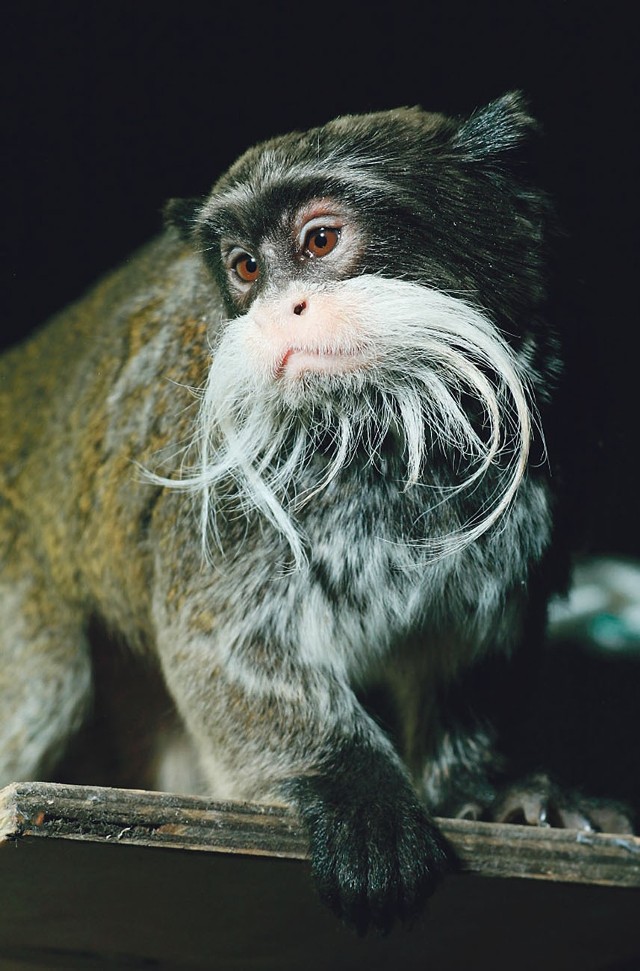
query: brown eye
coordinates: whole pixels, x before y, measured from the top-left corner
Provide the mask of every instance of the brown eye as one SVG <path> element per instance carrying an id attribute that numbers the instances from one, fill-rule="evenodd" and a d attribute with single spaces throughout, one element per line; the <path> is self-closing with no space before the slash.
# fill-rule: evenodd
<path id="1" fill-rule="evenodd" d="M 252 283 L 259 277 L 259 265 L 255 258 L 249 254 L 244 253 L 233 263 L 233 269 L 243 282 Z"/>
<path id="2" fill-rule="evenodd" d="M 337 244 L 340 237 L 340 230 L 335 228 L 319 227 L 311 230 L 307 235 L 305 239 L 304 248 L 306 253 L 312 256 L 319 257 L 325 256 L 333 250 Z"/>

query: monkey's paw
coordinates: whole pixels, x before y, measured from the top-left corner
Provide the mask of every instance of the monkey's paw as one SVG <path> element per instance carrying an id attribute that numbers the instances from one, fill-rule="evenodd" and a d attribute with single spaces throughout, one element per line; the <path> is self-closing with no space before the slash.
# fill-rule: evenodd
<path id="1" fill-rule="evenodd" d="M 388 933 L 396 919 L 409 922 L 416 917 L 446 868 L 448 853 L 443 839 L 401 773 L 392 765 L 372 765 L 369 772 L 344 770 L 296 780 L 289 789 L 310 835 L 313 875 L 322 900 L 345 922 L 364 935 L 369 925 Z"/>
<path id="2" fill-rule="evenodd" d="M 509 787 L 496 799 L 489 812 L 489 817 L 492 821 L 613 833 L 634 833 L 633 813 L 625 804 L 611 800 L 589 797 L 560 787 L 553 783 L 545 773 L 539 773 Z"/>

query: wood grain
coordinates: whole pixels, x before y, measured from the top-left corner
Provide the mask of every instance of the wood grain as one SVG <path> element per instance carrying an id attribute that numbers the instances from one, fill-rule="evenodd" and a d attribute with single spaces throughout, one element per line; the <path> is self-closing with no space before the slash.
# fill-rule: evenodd
<path id="1" fill-rule="evenodd" d="M 244 803 L 216 803 L 197 797 L 143 791 L 37 783 L 16 783 L 0 791 L 0 839 L 55 838 L 228 853 L 237 853 L 295 859 L 308 859 L 307 840 L 295 815 L 284 808 Z M 640 837 L 580 832 L 567 830 L 445 819 L 437 821 L 457 860 L 459 871 L 487 876 L 514 877 L 625 887 L 640 887 Z"/>

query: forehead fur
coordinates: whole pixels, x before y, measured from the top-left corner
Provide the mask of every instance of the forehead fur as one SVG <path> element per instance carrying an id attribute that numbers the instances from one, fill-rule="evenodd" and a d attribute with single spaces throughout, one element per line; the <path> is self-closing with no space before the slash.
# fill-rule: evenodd
<path id="1" fill-rule="evenodd" d="M 514 152 L 537 128 L 520 93 L 511 92 L 472 113 L 467 119 L 457 119 L 411 107 L 360 115 L 347 115 L 305 132 L 295 132 L 277 137 L 251 148 L 220 178 L 207 199 L 170 200 L 165 209 L 165 220 L 188 238 L 200 226 L 215 234 L 226 224 L 232 226 L 244 211 L 267 209 L 286 197 L 290 206 L 299 197 L 334 193 L 359 204 L 369 199 L 375 204 L 391 196 L 411 207 L 428 183 L 451 177 L 474 178 L 481 171 L 496 183 L 506 174 L 516 192 L 523 172 L 514 166 Z"/>
<path id="2" fill-rule="evenodd" d="M 318 170 L 327 171 L 327 165 L 345 166 L 350 170 L 410 160 L 417 155 L 427 161 L 429 157 L 452 156 L 463 162 L 500 156 L 518 146 L 536 126 L 519 92 L 512 92 L 474 112 L 468 119 L 457 119 L 416 107 L 402 108 L 359 115 L 344 115 L 320 127 L 304 132 L 294 132 L 270 139 L 246 151 L 214 187 L 214 193 L 221 193 L 250 177 L 255 186 L 281 171 L 303 168 L 310 173 Z"/>
<path id="3" fill-rule="evenodd" d="M 409 172 L 413 189 L 431 172 L 486 163 L 494 168 L 522 142 L 536 126 L 521 96 L 515 92 L 503 96 L 465 119 L 454 119 L 438 113 L 428 112 L 417 106 L 359 115 L 342 116 L 322 126 L 273 138 L 248 150 L 215 185 L 203 214 L 213 227 L 216 213 L 228 208 L 242 209 L 251 200 L 268 199 L 285 183 L 291 199 L 297 182 L 303 192 L 322 194 L 346 186 L 356 186 L 359 200 L 398 189 L 405 194 Z"/>
<path id="4" fill-rule="evenodd" d="M 214 186 L 213 195 L 218 197 L 227 195 L 240 185 L 250 186 L 252 192 L 260 192 L 280 176 L 310 178 L 330 173 L 337 179 L 350 176 L 356 171 L 374 173 L 378 166 L 387 166 L 406 157 L 420 146 L 423 152 L 429 143 L 432 149 L 443 146 L 457 128 L 454 122 L 442 115 L 426 112 L 417 106 L 361 115 L 342 116 L 325 125 L 302 132 L 294 132 L 271 139 L 248 150 Z"/>

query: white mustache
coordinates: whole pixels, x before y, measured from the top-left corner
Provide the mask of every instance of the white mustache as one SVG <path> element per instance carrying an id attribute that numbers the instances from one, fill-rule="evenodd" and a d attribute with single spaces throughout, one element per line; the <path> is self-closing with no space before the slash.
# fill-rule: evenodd
<path id="1" fill-rule="evenodd" d="M 509 508 L 527 467 L 534 413 L 526 366 L 486 316 L 459 298 L 406 281 L 366 275 L 320 288 L 306 288 L 306 294 L 330 294 L 346 325 L 325 352 L 347 354 L 350 365 L 341 373 L 314 371 L 293 381 L 282 381 L 282 353 L 256 354 L 258 307 L 224 326 L 203 389 L 190 454 L 195 460 L 174 479 L 150 474 L 154 482 L 200 495 L 203 549 L 209 550 L 212 535 L 221 543 L 217 520 L 222 499 L 238 501 L 244 510 L 257 510 L 287 539 L 297 567 L 306 563 L 306 539 L 296 514 L 342 472 L 361 449 L 374 466 L 390 434 L 400 441 L 405 470 L 403 489 L 429 484 L 429 444 L 462 457 L 469 471 L 448 489 L 425 493 L 425 510 L 475 486 L 491 468 L 501 470 L 490 508 L 479 509 L 465 524 L 443 536 L 425 538 L 423 545 L 428 558 L 460 551 L 492 527 Z M 320 437 L 333 436 L 329 465 L 312 464 Z M 483 435 L 479 434 L 461 403 L 463 396 L 482 414 Z"/>

